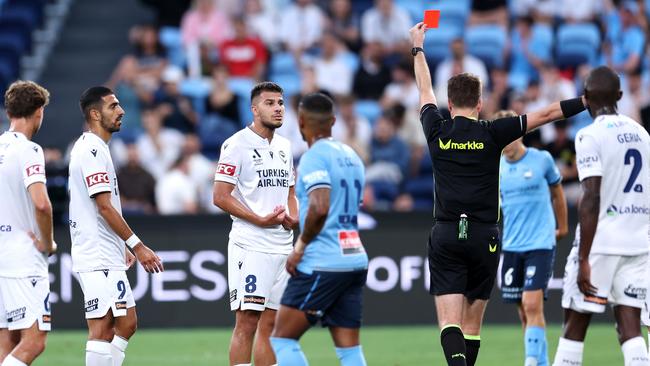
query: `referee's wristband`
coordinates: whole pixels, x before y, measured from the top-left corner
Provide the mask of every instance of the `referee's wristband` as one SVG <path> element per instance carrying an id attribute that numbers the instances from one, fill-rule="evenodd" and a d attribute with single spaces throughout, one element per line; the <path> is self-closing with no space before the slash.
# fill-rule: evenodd
<path id="1" fill-rule="evenodd" d="M 585 105 L 583 104 L 582 97 L 576 97 L 578 98 L 569 99 L 561 101 L 560 104 L 561 108 L 564 118 L 569 118 L 580 113 L 586 109 Z"/>
<path id="2" fill-rule="evenodd" d="M 138 237 L 137 235 L 133 234 L 126 240 L 126 245 L 129 246 L 132 250 L 137 244 L 141 243 L 141 241 Z"/>

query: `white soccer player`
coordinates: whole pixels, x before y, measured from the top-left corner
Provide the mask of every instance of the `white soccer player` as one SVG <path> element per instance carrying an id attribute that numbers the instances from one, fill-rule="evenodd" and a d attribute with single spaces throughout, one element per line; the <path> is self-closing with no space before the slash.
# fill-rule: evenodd
<path id="1" fill-rule="evenodd" d="M 134 261 L 133 255 L 125 248 L 127 244 L 148 273 L 161 272 L 163 268 L 161 261 L 152 250 L 145 246 L 129 227 L 122 217 L 117 178 L 107 143 L 113 133 L 119 131 L 124 112 L 113 92 L 108 87 L 91 87 L 83 93 L 80 100 L 80 106 L 89 130 L 76 141 L 71 152 L 69 171 L 70 204 L 69 221 L 72 244 L 73 271 L 77 272 L 84 295 L 84 304 L 89 333 L 86 349 L 86 366 L 122 366 L 128 341 L 136 330 L 137 322 L 134 299 L 125 271 Z"/>
<path id="2" fill-rule="evenodd" d="M 5 108 L 10 121 L 10 129 L 0 136 L 0 198 L 2 205 L 0 212 L 0 362 L 2 366 L 22 366 L 31 364 L 45 349 L 46 338 L 51 326 L 51 313 L 49 301 L 48 255 L 54 252 L 56 247 L 53 237 L 52 207 L 47 193 L 43 149 L 31 140 L 41 126 L 45 107 L 49 101 L 49 92 L 38 84 L 28 81 L 17 81 L 10 86 L 5 95 Z"/>
<path id="3" fill-rule="evenodd" d="M 594 122 L 577 133 L 576 140 L 577 166 L 583 192 L 579 207 L 579 227 L 576 233 L 576 240 L 566 265 L 562 303 L 565 313 L 563 335 L 560 339 L 554 362 L 555 366 L 578 366 L 582 364 L 583 344 L 592 313 L 603 313 L 608 303 L 613 307 L 618 335 L 626 366 L 648 366 L 648 354 L 640 328 L 640 309 L 644 306 L 648 260 L 650 219 L 650 136 L 640 124 L 626 116 L 617 113 L 616 105 L 622 94 L 618 77 L 609 67 L 601 66 L 591 71 L 585 82 L 585 99 Z"/>
<path id="4" fill-rule="evenodd" d="M 215 176 L 214 204 L 230 214 L 233 220 L 228 247 L 228 275 L 231 310 L 236 311 L 236 322 L 230 346 L 230 365 L 250 365 L 254 339 L 256 339 L 254 352 L 255 366 L 265 366 L 275 364 L 275 357 L 269 340 L 274 324 L 275 317 L 288 277 L 285 267 L 288 254 L 292 251 L 293 230 L 297 225 L 297 202 L 294 189 L 295 180 L 293 168 L 293 160 L 289 140 L 273 133 L 283 123 L 284 105 L 281 87 L 274 83 L 264 82 L 255 86 L 251 92 L 251 108 L 254 116 L 253 123 L 235 134 L 224 142 Z"/>

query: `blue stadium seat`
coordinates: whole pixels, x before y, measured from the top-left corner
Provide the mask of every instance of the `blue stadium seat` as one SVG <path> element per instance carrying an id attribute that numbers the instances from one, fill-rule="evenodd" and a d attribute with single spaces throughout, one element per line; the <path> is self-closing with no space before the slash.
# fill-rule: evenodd
<path id="1" fill-rule="evenodd" d="M 198 134 L 202 144 L 202 153 L 211 159 L 215 159 L 218 157 L 221 146 L 225 140 L 234 134 L 238 129 L 238 123 L 213 114 L 205 117 L 200 120 L 198 128 Z"/>
<path id="2" fill-rule="evenodd" d="M 14 80 L 18 78 L 20 73 L 20 54 L 18 54 L 14 48 L 0 45 L 0 74 L 6 79 L 10 80 Z"/>
<path id="3" fill-rule="evenodd" d="M 495 25 L 480 25 L 467 28 L 465 35 L 465 40 L 467 51 L 471 54 L 481 59 L 486 65 L 488 69 L 505 66 L 504 57 L 504 52 L 507 41 L 507 35 L 504 29 Z"/>
<path id="4" fill-rule="evenodd" d="M 393 202 L 395 198 L 399 195 L 399 189 L 397 185 L 393 183 L 380 181 L 376 181 L 369 184 L 373 187 L 375 199 L 379 201 L 384 201 Z"/>
<path id="5" fill-rule="evenodd" d="M 298 66 L 294 57 L 291 53 L 285 52 L 274 53 L 270 61 L 269 70 L 269 76 L 270 80 L 279 84 L 285 90 L 285 97 L 289 98 L 294 95 L 299 93 L 301 86 L 301 80 Z"/>
<path id="6" fill-rule="evenodd" d="M 365 117 L 373 126 L 376 119 L 381 115 L 381 108 L 379 104 L 376 100 L 357 100 L 355 104 L 355 112 L 359 115 Z"/>
<path id="7" fill-rule="evenodd" d="M 353 75 L 358 69 L 360 64 L 360 60 L 358 54 L 351 52 L 344 52 L 339 56 L 352 71 Z"/>
<path id="8" fill-rule="evenodd" d="M 6 37 L 15 37 L 20 40 L 20 44 L 22 45 L 23 52 L 31 52 L 32 46 L 32 30 L 29 26 L 23 19 L 10 16 L 5 18 L 4 14 L 0 14 L 0 38 Z"/>
<path id="9" fill-rule="evenodd" d="M 422 21 L 423 15 L 425 8 L 425 3 L 420 0 L 395 0 L 395 4 L 407 12 L 410 16 L 413 22 Z"/>
<path id="10" fill-rule="evenodd" d="M 432 73 L 435 73 L 435 67 L 445 59 L 451 56 L 450 43 L 455 39 L 462 37 L 462 29 L 450 27 L 452 28 L 440 28 L 427 31 L 424 42 L 424 46 L 427 60 L 431 65 Z"/>
<path id="11" fill-rule="evenodd" d="M 598 51 L 600 46 L 601 36 L 597 26 L 591 23 L 584 23 L 582 24 L 564 24 L 559 27 L 557 31 L 556 63 L 561 67 L 575 67 L 582 64 L 594 64 L 597 60 Z"/>
<path id="12" fill-rule="evenodd" d="M 435 9 L 440 10 L 441 15 L 439 21 L 439 29 L 451 29 L 461 34 L 464 28 L 471 9 L 471 5 L 470 1 L 464 0 L 438 0 L 425 3 L 425 9 Z"/>
<path id="13" fill-rule="evenodd" d="M 250 97 L 250 93 L 255 84 L 253 80 L 249 78 L 237 77 L 231 77 L 228 81 L 228 86 L 233 93 L 247 100 Z"/>
<path id="14" fill-rule="evenodd" d="M 159 38 L 161 43 L 166 49 L 167 56 L 171 63 L 181 68 L 185 66 L 186 62 L 186 58 L 185 51 L 183 47 L 181 33 L 179 28 L 166 26 L 161 28 L 159 32 Z"/>
<path id="15" fill-rule="evenodd" d="M 3 14 L 9 12 L 15 11 L 19 13 L 24 13 L 28 14 L 38 27 L 43 26 L 44 16 L 44 8 L 47 0 L 8 0 L 3 6 Z"/>

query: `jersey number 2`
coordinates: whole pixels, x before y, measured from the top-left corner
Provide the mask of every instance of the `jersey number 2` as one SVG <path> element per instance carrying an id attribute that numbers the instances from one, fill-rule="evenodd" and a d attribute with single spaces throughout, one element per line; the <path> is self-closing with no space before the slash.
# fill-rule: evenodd
<path id="1" fill-rule="evenodd" d="M 626 193 L 630 192 L 632 189 L 634 192 L 643 193 L 643 188 L 642 184 L 634 184 L 641 170 L 642 166 L 642 156 L 640 152 L 636 149 L 628 149 L 625 155 L 624 164 L 627 165 L 633 164 L 631 173 L 625 186 L 623 191 Z"/>

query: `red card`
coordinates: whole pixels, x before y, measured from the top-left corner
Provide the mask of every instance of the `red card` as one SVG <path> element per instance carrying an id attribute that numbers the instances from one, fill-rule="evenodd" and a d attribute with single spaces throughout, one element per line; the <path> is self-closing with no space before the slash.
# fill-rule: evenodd
<path id="1" fill-rule="evenodd" d="M 440 10 L 425 10 L 424 15 L 424 23 L 427 27 L 428 28 L 438 28 L 439 24 L 440 12 Z"/>

